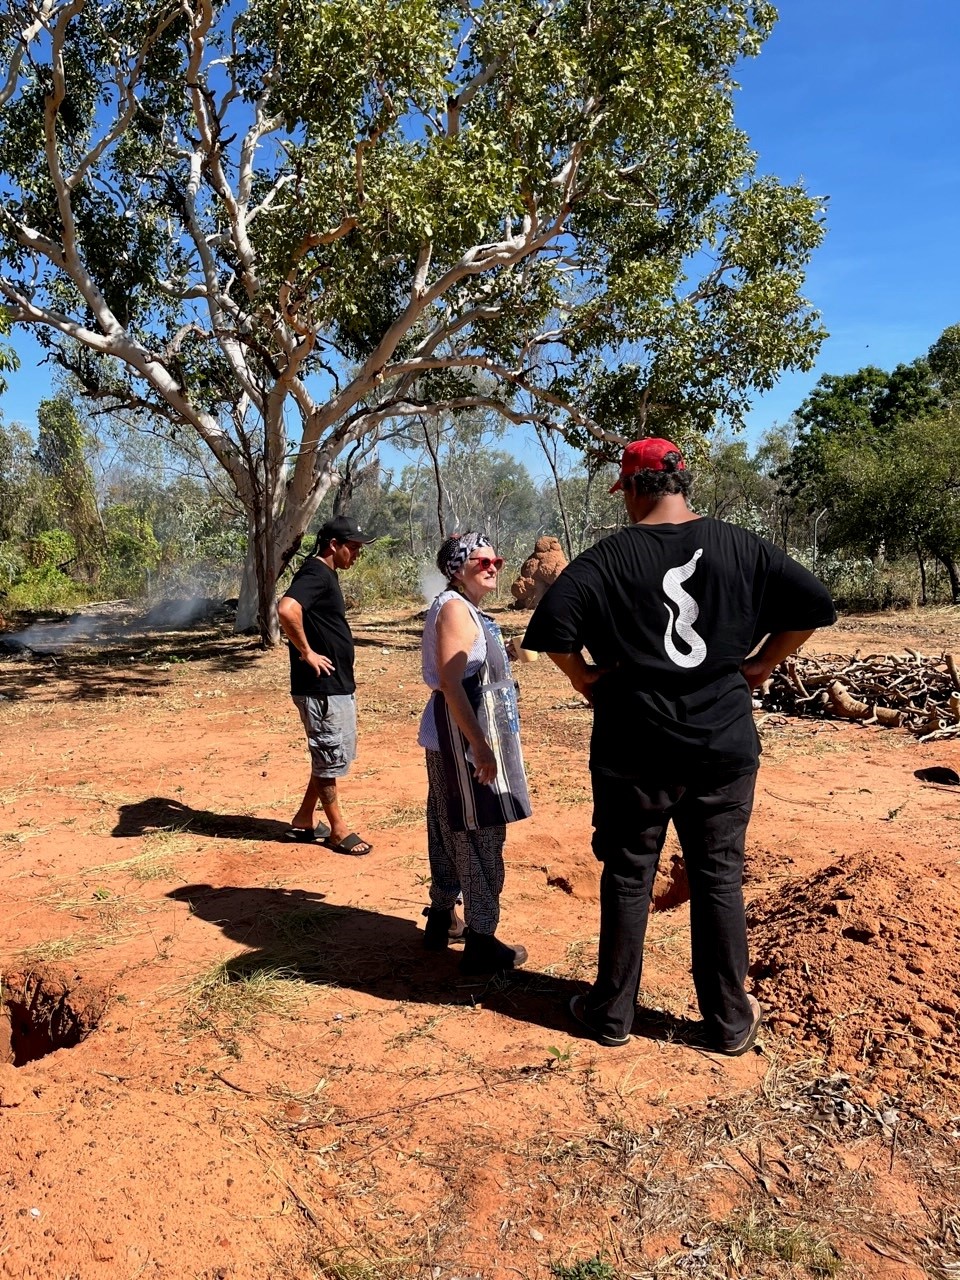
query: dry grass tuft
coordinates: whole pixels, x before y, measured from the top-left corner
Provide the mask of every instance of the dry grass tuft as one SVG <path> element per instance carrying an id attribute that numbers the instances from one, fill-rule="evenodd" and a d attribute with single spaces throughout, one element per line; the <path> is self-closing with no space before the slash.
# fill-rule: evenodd
<path id="1" fill-rule="evenodd" d="M 421 806 L 410 806 L 392 809 L 385 817 L 376 819 L 376 826 L 381 829 L 402 828 L 425 826 L 426 820 L 425 808 Z"/>
<path id="2" fill-rule="evenodd" d="M 344 1254 L 335 1259 L 317 1256 L 312 1260 L 313 1274 L 317 1280 L 407 1280 L 419 1270 L 416 1260 L 406 1257 L 379 1256 L 374 1258 L 349 1257 Z"/>
<path id="3" fill-rule="evenodd" d="M 161 879 L 175 879 L 177 874 L 175 860 L 189 842 L 184 834 L 185 827 L 161 829 L 144 835 L 141 853 L 131 858 L 88 868 L 83 874 L 93 876 L 126 875 L 140 883 Z"/>
<path id="4" fill-rule="evenodd" d="M 261 1016 L 272 1013 L 288 1017 L 306 1000 L 308 987 L 333 983 L 332 964 L 325 944 L 340 914 L 336 909 L 313 910 L 305 908 L 263 915 L 257 926 L 269 929 L 270 943 L 255 950 L 242 952 L 219 963 L 196 979 L 190 986 L 186 1021 L 222 1030 L 249 1030 Z"/>
<path id="5" fill-rule="evenodd" d="M 209 1029 L 211 1025 L 220 1033 L 224 1030 L 243 1031 L 251 1029 L 263 1016 L 270 1015 L 291 1017 L 302 1003 L 306 996 L 293 970 L 265 965 L 254 960 L 255 953 L 242 953 L 217 964 L 196 978 L 188 989 L 187 1024 L 194 1022 Z"/>
<path id="6" fill-rule="evenodd" d="M 77 934 L 54 939 L 44 940 L 33 944 L 19 953 L 20 961 L 29 964 L 41 964 L 63 960 L 99 944 L 97 939 Z"/>

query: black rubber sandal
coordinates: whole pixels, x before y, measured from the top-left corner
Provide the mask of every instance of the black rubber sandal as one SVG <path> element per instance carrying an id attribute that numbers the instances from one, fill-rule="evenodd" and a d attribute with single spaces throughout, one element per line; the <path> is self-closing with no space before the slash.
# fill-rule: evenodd
<path id="1" fill-rule="evenodd" d="M 356 833 L 350 833 L 338 842 L 334 842 L 328 837 L 321 842 L 333 852 L 350 856 L 365 856 L 371 852 L 373 846 Z"/>
<path id="2" fill-rule="evenodd" d="M 326 840 L 330 833 L 330 828 L 322 824 L 318 824 L 316 828 L 303 828 L 292 826 L 285 832 L 283 838 L 291 842 L 311 844 Z"/>

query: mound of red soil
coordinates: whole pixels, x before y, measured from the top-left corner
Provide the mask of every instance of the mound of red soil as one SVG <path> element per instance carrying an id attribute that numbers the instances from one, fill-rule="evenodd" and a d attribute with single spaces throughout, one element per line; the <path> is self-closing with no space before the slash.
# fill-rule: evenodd
<path id="1" fill-rule="evenodd" d="M 918 867 L 899 855 L 852 854 L 810 878 L 791 881 L 753 904 L 750 911 L 754 988 L 775 1026 L 800 1038 L 805 1049 L 825 1055 L 829 1063 L 855 1075 L 868 1074 L 889 1093 L 910 1097 L 914 1086 L 935 1081 L 956 1087 L 960 1079 L 960 1047 L 957 1018 L 960 1007 L 960 890 L 943 869 Z"/>
<path id="2" fill-rule="evenodd" d="M 534 551 L 522 564 L 518 577 L 511 586 L 511 592 L 514 598 L 514 607 L 518 609 L 533 609 L 566 566 L 567 562 L 559 540 L 551 536 L 542 536 L 536 540 Z"/>

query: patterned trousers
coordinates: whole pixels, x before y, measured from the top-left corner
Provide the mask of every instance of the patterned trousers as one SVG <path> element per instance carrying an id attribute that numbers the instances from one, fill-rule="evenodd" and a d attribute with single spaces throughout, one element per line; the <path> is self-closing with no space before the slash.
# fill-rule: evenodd
<path id="1" fill-rule="evenodd" d="M 426 764 L 429 786 L 426 812 L 428 852 L 431 875 L 430 898 L 431 906 L 452 909 L 462 892 L 466 925 L 477 934 L 495 934 L 499 920 L 499 900 L 505 877 L 503 854 L 506 831 L 505 824 L 473 831 L 456 832 L 451 829 L 447 812 L 445 783 L 441 753 L 427 749 Z"/>

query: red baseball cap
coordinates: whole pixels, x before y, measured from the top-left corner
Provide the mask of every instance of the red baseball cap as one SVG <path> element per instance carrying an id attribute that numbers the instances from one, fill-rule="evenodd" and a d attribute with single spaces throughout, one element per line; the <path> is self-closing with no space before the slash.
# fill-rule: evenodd
<path id="1" fill-rule="evenodd" d="M 664 438 L 652 437 L 629 443 L 623 451 L 620 469 L 620 477 L 608 492 L 613 493 L 622 489 L 622 479 L 643 470 L 664 470 L 663 458 L 672 452 L 681 455 L 677 470 L 685 470 L 685 463 L 680 450 L 674 443 Z"/>

